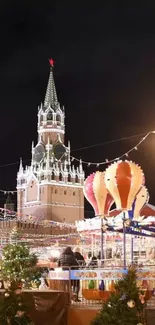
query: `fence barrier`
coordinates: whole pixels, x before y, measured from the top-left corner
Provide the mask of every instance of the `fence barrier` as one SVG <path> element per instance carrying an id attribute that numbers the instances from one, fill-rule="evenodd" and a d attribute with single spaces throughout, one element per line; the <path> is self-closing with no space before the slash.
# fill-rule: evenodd
<path id="1" fill-rule="evenodd" d="M 127 269 L 123 269 L 123 267 L 108 267 L 92 268 L 80 267 L 78 270 L 76 265 L 69 268 L 65 267 L 56 269 L 53 271 L 49 271 L 48 280 L 50 289 L 53 290 L 65 291 L 69 292 L 71 304 L 88 305 L 100 305 L 109 298 L 110 294 L 114 291 L 114 283 L 118 280 L 122 279 L 125 274 L 127 273 Z M 153 288 L 155 288 L 155 265 L 144 265 L 146 266 L 137 267 L 137 282 L 138 286 L 142 287 L 147 291 L 146 298 L 148 300 L 151 296 Z"/>

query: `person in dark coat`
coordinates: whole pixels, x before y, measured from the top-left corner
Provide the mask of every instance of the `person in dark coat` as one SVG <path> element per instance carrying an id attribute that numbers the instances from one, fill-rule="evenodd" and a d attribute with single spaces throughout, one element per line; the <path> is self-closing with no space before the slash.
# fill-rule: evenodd
<path id="1" fill-rule="evenodd" d="M 77 246 L 74 250 L 74 255 L 76 260 L 80 266 L 85 266 L 86 265 L 85 260 L 83 256 L 80 252 L 80 248 L 78 247 Z"/>
<path id="2" fill-rule="evenodd" d="M 96 256 L 93 256 L 91 260 L 88 265 L 88 267 L 92 267 L 93 268 L 98 266 L 98 262 Z"/>
<path id="3" fill-rule="evenodd" d="M 58 263 L 58 266 L 63 268 L 63 270 L 68 270 L 70 266 L 71 269 L 76 269 L 76 266 L 78 266 L 78 263 L 71 248 L 72 247 L 66 247 L 60 256 Z"/>
<path id="4" fill-rule="evenodd" d="M 69 270 L 69 268 L 73 270 L 73 269 L 77 270 L 79 265 L 78 263 L 71 248 L 72 247 L 66 247 L 60 256 L 58 264 L 59 267 L 62 267 L 63 270 Z M 80 288 L 80 281 L 78 280 L 71 280 L 71 287 L 73 287 L 73 292 L 74 292 L 76 296 L 75 300 L 78 301 L 79 301 L 78 296 Z"/>

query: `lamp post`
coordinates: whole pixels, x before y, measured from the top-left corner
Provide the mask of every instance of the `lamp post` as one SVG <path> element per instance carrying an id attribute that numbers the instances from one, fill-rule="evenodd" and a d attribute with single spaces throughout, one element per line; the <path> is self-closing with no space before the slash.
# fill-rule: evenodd
<path id="1" fill-rule="evenodd" d="M 106 232 L 107 228 L 107 224 L 106 224 L 102 221 L 106 221 L 106 217 L 101 216 L 101 260 L 105 259 L 104 258 L 104 233 Z"/>
<path id="2" fill-rule="evenodd" d="M 131 264 L 133 264 L 133 249 L 134 239 L 131 235 Z"/>
<path id="3" fill-rule="evenodd" d="M 126 227 L 129 227 L 131 225 L 131 221 L 130 219 L 126 219 L 125 215 L 125 211 L 123 211 L 123 253 L 124 265 L 124 269 L 126 269 Z M 133 247 L 131 247 L 131 254 L 134 254 L 132 253 L 133 251 Z M 131 246 L 133 243 L 132 241 L 132 243 Z M 132 258 L 133 260 L 133 257 Z"/>
<path id="4" fill-rule="evenodd" d="M 125 215 L 125 211 L 123 211 L 123 255 L 124 265 L 124 269 L 126 269 L 126 233 L 125 220 L 126 222 Z"/>
<path id="5" fill-rule="evenodd" d="M 103 251 L 104 237 L 103 224 L 103 218 L 101 215 L 101 259 L 102 261 L 104 256 Z"/>

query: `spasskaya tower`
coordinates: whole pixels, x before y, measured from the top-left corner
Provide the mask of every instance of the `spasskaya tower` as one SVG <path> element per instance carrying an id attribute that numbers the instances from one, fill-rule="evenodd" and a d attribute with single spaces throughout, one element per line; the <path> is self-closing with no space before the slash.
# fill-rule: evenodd
<path id="1" fill-rule="evenodd" d="M 70 154 L 70 141 L 66 147 L 64 140 L 65 132 L 65 112 L 64 107 L 61 107 L 58 100 L 53 74 L 53 59 L 50 60 L 50 72 L 44 103 L 38 107 L 38 124 L 37 128 L 38 132 L 38 141 L 36 145 L 32 144 L 32 154 L 31 165 L 24 168 L 21 159 L 17 179 L 17 200 L 18 216 L 32 215 L 41 220 L 52 220 L 60 222 L 66 222 L 71 223 L 84 218 L 84 199 L 83 192 L 84 172 L 81 162 L 77 168 L 71 163 Z"/>

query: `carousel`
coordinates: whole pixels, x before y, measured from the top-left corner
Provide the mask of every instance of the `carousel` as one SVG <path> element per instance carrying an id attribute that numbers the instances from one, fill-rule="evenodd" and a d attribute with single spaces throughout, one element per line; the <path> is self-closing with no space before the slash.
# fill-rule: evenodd
<path id="1" fill-rule="evenodd" d="M 149 201 L 149 194 L 147 189 L 145 186 L 145 177 L 141 168 L 133 162 L 127 161 L 118 161 L 109 166 L 105 172 L 97 171 L 86 178 L 84 186 L 84 194 L 87 200 L 93 207 L 96 217 L 94 218 L 76 222 L 77 229 L 81 236 L 83 243 L 89 241 L 93 254 L 98 255 L 99 252 L 101 260 L 113 259 L 114 257 L 121 262 L 123 260 L 124 269 L 130 263 L 154 260 L 155 254 L 154 250 L 155 240 L 155 217 L 149 217 L 141 216 L 140 213 L 142 209 Z M 115 217 L 111 216 L 111 207 L 115 205 L 119 212 Z"/>
<path id="2" fill-rule="evenodd" d="M 104 275 L 104 281 L 106 285 L 103 296 L 105 297 L 106 291 L 112 291 L 114 282 L 121 278 L 131 264 L 137 265 L 138 275 L 137 279 L 140 286 L 151 292 L 155 285 L 155 274 L 154 270 L 155 260 L 155 217 L 151 216 L 147 217 L 140 214 L 141 210 L 149 202 L 149 194 L 145 184 L 145 176 L 140 166 L 130 161 L 118 161 L 109 166 L 104 172 L 97 171 L 86 178 L 84 185 L 84 194 L 87 200 L 92 206 L 95 212 L 95 218 L 76 222 L 76 226 L 81 239 L 80 243 L 83 254 L 91 250 L 91 254 L 97 257 L 98 261 L 97 281 L 102 281 Z M 111 216 L 111 209 L 114 205 L 119 212 L 115 217 Z M 93 299 L 93 292 L 86 288 L 91 294 L 91 299 Z M 83 280 L 86 279 L 83 269 Z"/>

